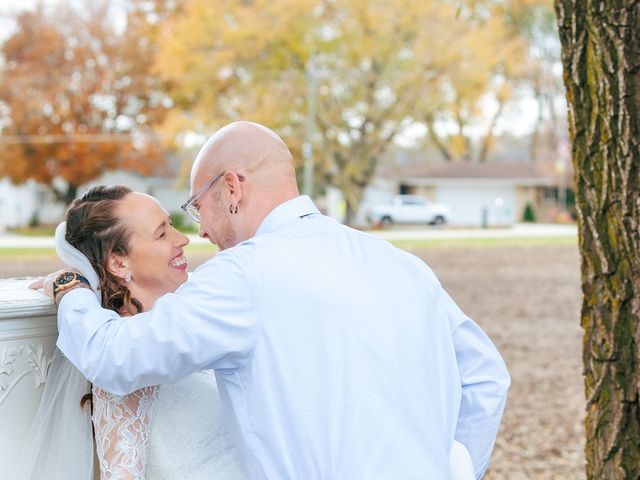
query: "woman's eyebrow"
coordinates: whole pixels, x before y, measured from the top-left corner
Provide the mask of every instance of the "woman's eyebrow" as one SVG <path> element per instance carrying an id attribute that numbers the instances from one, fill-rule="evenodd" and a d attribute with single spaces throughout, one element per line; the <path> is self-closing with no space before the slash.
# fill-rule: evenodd
<path id="1" fill-rule="evenodd" d="M 165 219 L 156 229 L 154 232 L 154 235 L 158 234 L 161 229 L 166 226 L 167 222 Z"/>

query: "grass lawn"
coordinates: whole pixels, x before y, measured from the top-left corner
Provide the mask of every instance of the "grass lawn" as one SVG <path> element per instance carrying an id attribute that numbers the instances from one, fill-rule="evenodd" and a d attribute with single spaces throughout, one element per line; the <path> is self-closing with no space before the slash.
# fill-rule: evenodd
<path id="1" fill-rule="evenodd" d="M 54 236 L 56 226 L 45 225 L 47 226 L 12 228 L 8 230 L 11 233 L 31 237 L 44 237 L 48 236 L 50 237 Z M 176 227 L 180 232 L 187 234 L 197 234 L 198 230 L 198 227 L 192 223 L 187 224 L 180 223 Z"/>
<path id="2" fill-rule="evenodd" d="M 48 257 L 55 256 L 55 251 L 53 247 L 37 247 L 33 248 L 23 247 L 12 247 L 4 248 L 0 247 L 0 259 L 23 260 L 27 260 L 32 259 L 37 260 Z M 188 245 L 185 249 L 186 253 L 192 252 L 197 253 L 202 253 L 211 252 L 211 254 L 217 252 L 217 246 L 206 244 L 197 244 L 193 245 Z"/>
<path id="3" fill-rule="evenodd" d="M 498 248 L 502 247 L 523 246 L 554 245 L 554 246 L 577 245 L 577 239 L 569 237 L 549 237 L 547 238 L 505 238 L 493 239 L 489 238 L 471 239 L 450 239 L 404 240 L 391 242 L 399 248 L 410 251 L 436 249 Z M 37 262 L 55 257 L 55 252 L 53 248 L 43 247 L 32 248 L 16 247 L 0 248 L 0 260 L 6 260 L 26 262 L 33 261 Z M 209 244 L 190 244 L 185 249 L 187 256 L 193 254 L 201 256 L 207 254 L 212 255 L 218 251 L 216 246 Z"/>
<path id="4" fill-rule="evenodd" d="M 465 249 L 468 248 L 494 248 L 520 246 L 540 246 L 547 245 L 552 246 L 577 245 L 577 237 L 534 237 L 528 238 L 525 237 L 521 238 L 479 238 L 457 239 L 440 239 L 408 240 L 392 241 L 391 243 L 400 248 L 408 251 L 430 249 L 455 248 Z"/>

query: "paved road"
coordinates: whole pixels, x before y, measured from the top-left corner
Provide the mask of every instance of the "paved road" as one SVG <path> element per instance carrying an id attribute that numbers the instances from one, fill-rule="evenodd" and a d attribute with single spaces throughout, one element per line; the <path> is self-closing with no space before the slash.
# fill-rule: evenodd
<path id="1" fill-rule="evenodd" d="M 386 230 L 371 230 L 370 233 L 390 241 L 407 240 L 434 240 L 492 238 L 537 238 L 560 237 L 577 237 L 577 227 L 573 225 L 541 224 L 517 224 L 511 228 L 491 229 L 465 229 L 432 227 L 428 228 L 422 227 L 397 227 Z M 53 247 L 53 237 L 32 237 L 9 234 L 2 234 L 0 238 L 0 248 L 42 248 Z M 208 242 L 195 235 L 189 235 L 192 244 L 199 244 Z"/>

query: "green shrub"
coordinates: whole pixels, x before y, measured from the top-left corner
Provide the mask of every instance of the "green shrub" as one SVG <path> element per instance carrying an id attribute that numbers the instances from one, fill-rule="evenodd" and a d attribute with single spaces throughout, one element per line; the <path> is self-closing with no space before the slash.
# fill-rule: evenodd
<path id="1" fill-rule="evenodd" d="M 535 213 L 533 207 L 530 203 L 527 203 L 524 210 L 523 219 L 524 222 L 535 222 L 536 220 Z"/>
<path id="2" fill-rule="evenodd" d="M 184 233 L 196 233 L 198 230 L 198 226 L 190 219 L 186 215 L 181 212 L 171 212 L 170 217 L 174 227 L 178 230 Z"/>
<path id="3" fill-rule="evenodd" d="M 35 228 L 39 226 L 40 226 L 39 215 L 38 217 L 38 212 L 34 212 L 30 218 L 28 226 L 31 228 Z"/>

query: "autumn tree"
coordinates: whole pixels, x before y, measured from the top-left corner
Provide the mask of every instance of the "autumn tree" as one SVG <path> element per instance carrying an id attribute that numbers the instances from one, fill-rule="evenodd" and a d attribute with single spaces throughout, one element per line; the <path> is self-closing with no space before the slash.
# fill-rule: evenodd
<path id="1" fill-rule="evenodd" d="M 508 103 L 514 99 L 516 90 L 528 80 L 529 71 L 528 58 L 528 45 L 521 31 L 512 27 L 510 15 L 516 2 L 477 1 L 459 3 L 456 19 L 447 21 L 442 27 L 452 33 L 449 42 L 454 48 L 445 50 L 448 66 L 434 86 L 424 93 L 420 106 L 421 114 L 418 118 L 427 126 L 427 139 L 440 153 L 445 161 L 487 162 L 493 145 L 498 123 Z"/>
<path id="2" fill-rule="evenodd" d="M 10 177 L 16 184 L 31 179 L 50 186 L 57 199 L 67 203 L 75 198 L 78 187 L 108 170 L 121 168 L 148 174 L 161 167 L 164 161 L 149 128 L 160 120 L 169 105 L 158 83 L 148 73 L 153 56 L 152 45 L 140 32 L 141 21 L 135 22 L 137 12 L 130 12 L 128 29 L 120 33 L 109 13 L 107 2 L 85 2 L 81 11 L 58 3 L 53 12 L 46 12 L 41 8 L 21 13 L 16 17 L 16 30 L 1 46 L 3 61 L 0 71 L 0 98 L 5 118 L 0 139 L 0 175 Z"/>
<path id="3" fill-rule="evenodd" d="M 640 266 L 640 20 L 640 3 L 630 0 L 608 2 L 597 0 L 555 0 L 561 41 L 565 83 L 567 91 L 579 224 L 583 299 L 581 321 L 584 330 L 583 353 L 586 400 L 586 470 L 588 479 L 640 479 Z"/>
<path id="4" fill-rule="evenodd" d="M 264 123 L 279 131 L 300 157 L 304 140 L 313 148 L 317 183 L 338 186 L 346 200 L 349 220 L 357 208 L 382 156 L 405 129 L 416 122 L 446 120 L 442 109 L 457 102 L 456 113 L 462 124 L 479 113 L 479 97 L 494 85 L 498 72 L 507 68 L 506 56 L 518 57 L 522 42 L 510 33 L 500 19 L 479 19 L 471 15 L 461 15 L 456 2 L 395 0 L 348 0 L 337 2 L 314 0 L 231 0 L 191 0 L 186 3 L 182 13 L 169 21 L 160 44 L 157 71 L 170 86 L 169 93 L 178 108 L 167 121 L 177 130 L 206 131 L 241 117 Z M 506 90 L 497 84 L 498 95 L 506 95 Z M 441 101 L 447 92 L 447 106 Z"/>
<path id="5" fill-rule="evenodd" d="M 560 45 L 558 37 L 556 19 L 552 0 L 516 0 L 508 3 L 505 9 L 509 24 L 527 40 L 528 48 L 526 75 L 524 85 L 530 88 L 537 105 L 537 115 L 530 138 L 529 157 L 533 162 L 551 158 L 557 155 L 560 141 L 559 131 L 561 130 L 564 113 L 557 100 L 564 94 L 562 79 L 557 67 L 560 62 Z"/>

